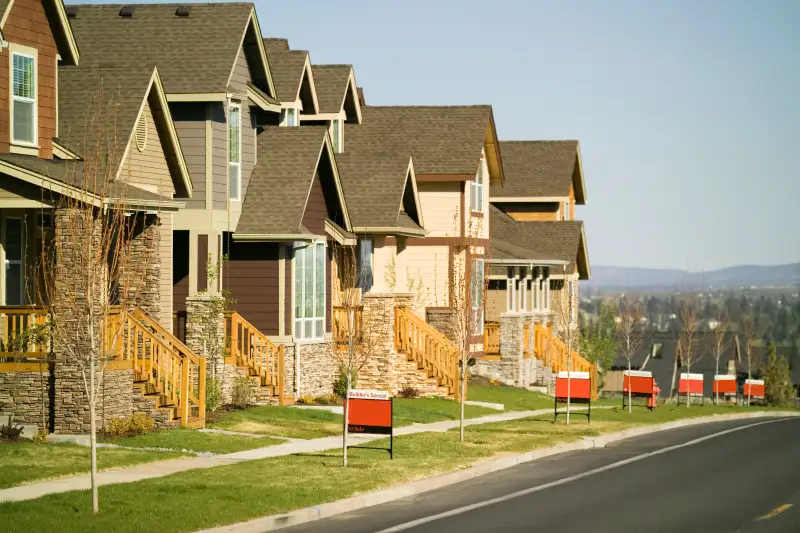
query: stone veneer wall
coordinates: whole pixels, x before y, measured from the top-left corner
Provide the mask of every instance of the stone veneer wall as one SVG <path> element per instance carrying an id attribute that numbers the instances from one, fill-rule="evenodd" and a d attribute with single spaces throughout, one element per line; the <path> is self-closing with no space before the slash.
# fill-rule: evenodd
<path id="1" fill-rule="evenodd" d="M 333 352 L 333 343 L 329 341 L 313 343 L 296 343 L 293 350 L 293 358 L 285 357 L 285 366 L 296 365 L 294 357 L 299 359 L 299 381 L 297 385 L 297 397 L 309 395 L 315 397 L 333 393 L 333 383 L 337 376 L 339 363 Z M 286 387 L 290 387 L 287 382 Z"/>
<path id="2" fill-rule="evenodd" d="M 473 373 L 487 378 L 496 380 L 506 385 L 518 387 L 527 387 L 544 378 L 545 372 L 544 365 L 532 355 L 528 358 L 524 358 L 523 333 L 524 325 L 532 323 L 531 314 L 505 313 L 500 316 L 500 360 L 479 359 L 473 369 Z"/>
<path id="3" fill-rule="evenodd" d="M 458 344 L 457 332 L 455 318 L 455 310 L 447 308 L 426 308 L 426 322 L 442 333 L 446 337 L 453 342 Z"/>
<path id="4" fill-rule="evenodd" d="M 50 404 L 50 371 L 45 363 L 43 372 L 0 372 L 0 412 L 13 414 L 15 421 L 21 424 L 35 424 L 42 426 L 42 412 L 44 408 L 45 422 L 49 424 Z M 42 401 L 42 393 L 44 393 L 44 401 Z"/>

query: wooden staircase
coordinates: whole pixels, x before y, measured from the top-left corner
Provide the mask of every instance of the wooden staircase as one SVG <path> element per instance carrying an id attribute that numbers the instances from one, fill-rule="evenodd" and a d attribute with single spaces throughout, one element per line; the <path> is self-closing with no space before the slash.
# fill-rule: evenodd
<path id="1" fill-rule="evenodd" d="M 396 306 L 395 311 L 395 347 L 398 353 L 404 354 L 409 362 L 415 363 L 418 370 L 424 372 L 428 378 L 435 379 L 438 386 L 445 388 L 448 397 L 459 399 L 459 351 L 455 344 L 448 339 L 441 333 L 408 308 L 403 306 Z"/>
<path id="2" fill-rule="evenodd" d="M 285 395 L 285 348 L 283 344 L 277 345 L 239 314 L 233 311 L 225 320 L 226 337 L 229 348 L 229 354 L 226 358 L 226 363 L 234 364 L 245 372 L 254 382 L 255 404 L 267 404 L 290 405 L 294 403 L 294 397 Z"/>
<path id="3" fill-rule="evenodd" d="M 597 397 L 598 378 L 596 365 L 587 360 L 575 351 L 569 352 L 567 345 L 547 328 L 537 323 L 534 327 L 534 354 L 536 358 L 549 367 L 551 371 L 556 373 L 561 371 L 586 372 L 590 374 L 592 382 L 592 391 L 593 399 Z M 528 327 L 526 324 L 525 339 L 525 346 L 528 346 Z"/>

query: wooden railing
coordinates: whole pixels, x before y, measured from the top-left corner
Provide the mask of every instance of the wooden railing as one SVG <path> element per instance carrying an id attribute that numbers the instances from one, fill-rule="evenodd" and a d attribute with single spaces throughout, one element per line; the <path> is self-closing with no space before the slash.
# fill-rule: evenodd
<path id="1" fill-rule="evenodd" d="M 568 358 L 569 351 L 567 345 L 547 328 L 537 323 L 534 330 L 534 349 L 536 357 L 550 367 L 552 372 L 568 371 L 578 371 L 589 372 L 592 380 L 592 391 L 593 397 L 597 397 L 597 386 L 598 380 L 596 365 L 587 360 L 578 353 L 573 350 Z"/>
<path id="2" fill-rule="evenodd" d="M 1 306 L 0 311 L 0 360 L 32 359 L 37 360 L 46 358 L 50 351 L 50 338 L 46 333 L 38 328 L 46 324 L 49 318 L 46 309 L 38 307 L 21 307 Z"/>
<path id="3" fill-rule="evenodd" d="M 436 378 L 439 385 L 448 388 L 448 394 L 453 394 L 458 398 L 459 381 L 458 348 L 442 334 L 419 317 L 406 307 L 398 306 L 395 310 L 395 346 L 398 352 L 405 353 L 408 359 L 416 362 L 419 368 L 425 370 L 429 377 Z"/>
<path id="4" fill-rule="evenodd" d="M 500 325 L 496 322 L 484 322 L 484 355 L 500 355 Z"/>
<path id="5" fill-rule="evenodd" d="M 278 396 L 279 402 L 283 406 L 287 401 L 284 392 L 285 358 L 285 346 L 276 344 L 240 315 L 234 311 L 226 318 L 226 336 L 230 341 L 230 360 L 238 366 L 242 366 L 251 369 L 261 380 L 261 385 L 270 387 L 273 396 Z"/>
<path id="6" fill-rule="evenodd" d="M 354 313 L 353 321 L 355 326 L 352 339 L 355 344 L 361 343 L 363 312 L 363 307 L 350 308 L 339 306 L 334 306 L 332 318 L 332 330 L 334 342 L 337 349 L 342 350 L 346 350 L 351 340 L 349 313 L 351 309 Z"/>

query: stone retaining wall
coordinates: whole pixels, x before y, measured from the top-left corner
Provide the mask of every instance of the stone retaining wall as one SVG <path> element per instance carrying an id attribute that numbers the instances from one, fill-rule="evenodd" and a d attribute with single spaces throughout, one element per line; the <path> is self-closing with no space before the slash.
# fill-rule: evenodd
<path id="1" fill-rule="evenodd" d="M 15 422 L 22 424 L 33 424 L 42 425 L 42 410 L 44 409 L 46 424 L 49 419 L 50 401 L 50 372 L 44 364 L 45 372 L 0 372 L 0 411 L 13 414 Z M 44 392 L 44 402 L 41 396 Z"/>

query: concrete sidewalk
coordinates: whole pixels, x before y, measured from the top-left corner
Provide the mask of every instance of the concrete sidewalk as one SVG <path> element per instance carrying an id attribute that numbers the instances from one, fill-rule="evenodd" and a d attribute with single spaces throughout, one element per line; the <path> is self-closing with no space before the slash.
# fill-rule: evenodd
<path id="1" fill-rule="evenodd" d="M 99 486 L 132 482 L 166 476 L 189 470 L 210 468 L 232 464 L 239 462 L 304 453 L 314 453 L 342 447 L 342 436 L 332 436 L 304 441 L 294 441 L 283 444 L 216 456 L 166 460 L 131 467 L 99 472 L 97 478 Z M 35 499 L 49 494 L 90 489 L 90 474 L 81 474 L 55 480 L 38 482 L 0 490 L 0 502 Z M 550 408 L 530 411 L 505 412 L 466 420 L 465 424 L 469 426 L 497 422 L 502 422 L 543 415 L 551 415 L 554 411 Z M 426 432 L 444 432 L 459 427 L 459 420 L 423 424 L 415 424 L 394 429 L 394 436 L 400 436 Z M 351 435 L 348 439 L 348 444 L 358 445 L 386 438 L 382 436 Z M 585 408 L 573 407 L 573 411 L 585 410 Z M 598 406 L 593 409 L 609 408 L 605 406 Z"/>

